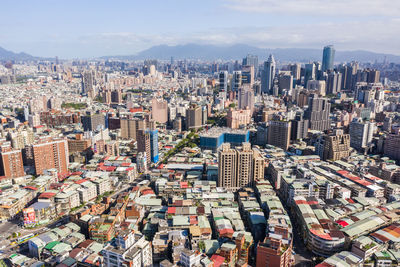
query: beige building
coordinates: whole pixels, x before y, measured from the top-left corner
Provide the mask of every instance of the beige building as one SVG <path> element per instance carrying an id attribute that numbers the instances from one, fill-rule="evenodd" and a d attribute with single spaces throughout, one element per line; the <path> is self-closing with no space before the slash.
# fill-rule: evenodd
<path id="1" fill-rule="evenodd" d="M 341 132 L 331 135 L 324 135 L 320 137 L 317 141 L 316 146 L 316 154 L 319 155 L 322 160 L 331 160 L 335 161 L 344 158 L 348 157 L 350 154 L 350 134 L 344 134 Z"/>
<path id="2" fill-rule="evenodd" d="M 143 129 L 146 128 L 146 122 L 145 120 L 137 119 L 138 118 L 132 119 L 126 118 L 122 118 L 120 123 L 121 125 L 121 138 L 126 139 L 132 139 L 136 140 L 139 129 Z"/>
<path id="3" fill-rule="evenodd" d="M 229 128 L 236 129 L 243 125 L 248 125 L 251 121 L 251 109 L 237 110 L 230 109 L 227 114 L 227 125 Z"/>
<path id="4" fill-rule="evenodd" d="M 252 149 L 250 143 L 243 143 L 242 147 L 238 147 L 235 149 L 231 148 L 229 143 L 224 143 L 221 149 L 218 153 L 218 186 L 226 188 L 237 189 L 242 187 L 253 186 L 254 180 L 263 179 L 265 162 L 258 150 Z"/>
<path id="5" fill-rule="evenodd" d="M 186 125 L 187 129 L 197 129 L 201 127 L 202 125 L 203 120 L 203 116 L 202 107 L 197 105 L 192 105 L 191 107 L 186 110 Z"/>
<path id="6" fill-rule="evenodd" d="M 152 100 L 152 116 L 153 120 L 159 123 L 165 124 L 168 120 L 168 102 L 162 99 L 158 99 L 154 98 Z"/>

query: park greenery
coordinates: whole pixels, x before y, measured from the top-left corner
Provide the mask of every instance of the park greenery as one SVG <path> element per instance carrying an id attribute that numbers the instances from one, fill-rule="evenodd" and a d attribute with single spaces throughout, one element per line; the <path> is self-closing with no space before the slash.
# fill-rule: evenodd
<path id="1" fill-rule="evenodd" d="M 62 108 L 71 108 L 77 110 L 83 109 L 87 107 L 87 104 L 85 103 L 63 103 L 62 106 Z"/>

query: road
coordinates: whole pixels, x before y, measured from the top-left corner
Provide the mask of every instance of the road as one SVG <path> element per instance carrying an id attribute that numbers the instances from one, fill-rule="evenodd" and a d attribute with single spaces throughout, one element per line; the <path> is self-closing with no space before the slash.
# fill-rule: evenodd
<path id="1" fill-rule="evenodd" d="M 286 211 L 290 218 L 292 224 L 293 238 L 293 250 L 296 254 L 294 255 L 295 261 L 295 267 L 311 267 L 312 265 L 312 253 L 309 251 L 307 249 L 302 238 L 302 235 L 299 233 L 298 228 L 297 222 L 292 213 L 291 214 L 291 209 L 286 205 L 286 201 L 285 201 L 279 196 L 280 199 Z"/>

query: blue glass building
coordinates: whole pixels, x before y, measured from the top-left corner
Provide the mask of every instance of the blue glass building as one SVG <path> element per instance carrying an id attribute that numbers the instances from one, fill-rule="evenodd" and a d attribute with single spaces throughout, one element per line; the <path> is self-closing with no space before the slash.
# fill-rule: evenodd
<path id="1" fill-rule="evenodd" d="M 334 49 L 333 45 L 328 45 L 330 46 L 325 46 L 323 50 L 322 69 L 322 71 L 333 70 L 335 53 L 335 49 Z"/>
<path id="2" fill-rule="evenodd" d="M 240 145 L 244 142 L 249 142 L 250 136 L 250 131 L 246 130 L 234 130 L 227 128 L 214 128 L 210 130 L 210 131 L 200 135 L 200 147 L 203 149 L 207 149 L 216 150 L 224 143 L 229 143 L 234 146 L 236 145 Z"/>
<path id="3" fill-rule="evenodd" d="M 151 161 L 154 163 L 157 163 L 159 159 L 158 141 L 158 131 L 157 129 L 155 130 L 149 130 L 150 138 Z"/>

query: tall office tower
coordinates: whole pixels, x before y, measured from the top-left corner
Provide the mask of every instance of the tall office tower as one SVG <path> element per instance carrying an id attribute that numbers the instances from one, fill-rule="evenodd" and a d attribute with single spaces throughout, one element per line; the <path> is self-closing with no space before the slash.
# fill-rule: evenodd
<path id="1" fill-rule="evenodd" d="M 347 65 L 341 64 L 343 65 L 340 65 L 338 69 L 342 76 L 341 83 L 341 89 L 346 89 L 347 79 L 349 77 L 348 73 L 351 71 L 349 66 Z"/>
<path id="2" fill-rule="evenodd" d="M 141 119 L 136 118 L 132 119 L 126 118 L 121 118 L 120 125 L 121 123 L 121 138 L 126 139 L 130 139 L 137 140 L 138 133 L 139 129 L 143 129 L 146 128 L 146 121 Z"/>
<path id="3" fill-rule="evenodd" d="M 217 63 L 213 63 L 211 66 L 211 72 L 214 73 L 215 73 L 219 72 L 219 64 Z"/>
<path id="4" fill-rule="evenodd" d="M 319 137 L 315 145 L 315 150 L 317 155 L 319 155 L 322 160 L 331 160 L 335 161 L 344 158 L 348 157 L 350 154 L 350 134 L 343 134 L 343 130 L 339 130 L 329 135 L 325 134 Z"/>
<path id="5" fill-rule="evenodd" d="M 253 152 L 251 148 L 251 144 L 249 143 L 243 143 L 242 147 L 241 148 L 237 148 L 237 175 L 238 177 L 237 182 L 237 186 L 240 187 L 245 187 L 252 186 L 254 181 L 252 176 L 253 174 Z"/>
<path id="6" fill-rule="evenodd" d="M 243 85 L 239 90 L 238 97 L 238 105 L 239 109 L 245 109 L 247 108 L 251 110 L 252 113 L 254 109 L 255 96 L 254 98 L 254 92 L 250 86 Z"/>
<path id="7" fill-rule="evenodd" d="M 84 131 L 94 131 L 104 129 L 106 128 L 105 121 L 105 117 L 103 114 L 99 113 L 89 113 L 86 115 L 81 117 L 82 124 L 84 129 Z"/>
<path id="8" fill-rule="evenodd" d="M 389 157 L 395 160 L 400 160 L 400 135 L 393 134 L 389 134 L 386 139 L 384 143 L 384 155 Z"/>
<path id="9" fill-rule="evenodd" d="M 3 176 L 7 178 L 14 178 L 21 177 L 25 175 L 21 150 L 9 150 L 11 151 L 1 152 L 0 155 L 0 176 Z"/>
<path id="10" fill-rule="evenodd" d="M 293 87 L 293 77 L 290 72 L 291 71 L 281 71 L 278 76 L 278 80 L 279 94 L 283 94 L 281 93 L 285 90 L 291 90 Z"/>
<path id="11" fill-rule="evenodd" d="M 122 93 L 121 89 L 116 89 L 111 92 L 111 102 L 117 104 L 122 104 Z"/>
<path id="12" fill-rule="evenodd" d="M 228 87 L 228 72 L 226 71 L 221 71 L 219 74 L 219 92 L 220 96 L 222 96 L 225 100 L 226 98 Z"/>
<path id="13" fill-rule="evenodd" d="M 305 64 L 304 85 L 306 87 L 309 80 L 316 80 L 316 67 L 314 63 L 307 63 L 309 64 Z"/>
<path id="14" fill-rule="evenodd" d="M 252 55 L 248 54 L 244 59 L 243 57 L 242 66 L 253 66 L 254 68 L 254 72 L 256 78 L 258 74 L 259 65 L 258 62 L 258 56 L 254 55 Z"/>
<path id="15" fill-rule="evenodd" d="M 197 129 L 202 127 L 203 116 L 202 107 L 198 105 L 194 104 L 186 110 L 186 127 L 188 130 L 193 129 Z"/>
<path id="16" fill-rule="evenodd" d="M 33 157 L 35 169 L 35 174 L 39 175 L 43 174 L 45 170 L 55 168 L 58 172 L 63 174 L 68 172 L 69 157 L 68 153 L 68 143 L 66 139 L 54 139 L 52 140 L 43 140 L 36 144 L 32 145 L 33 153 Z"/>
<path id="17" fill-rule="evenodd" d="M 291 256 L 292 254 L 292 245 L 288 246 L 287 244 L 283 244 L 282 239 L 278 237 L 282 235 L 284 229 L 279 229 L 282 233 L 276 237 L 266 237 L 263 242 L 259 242 L 257 248 L 256 264 L 255 267 L 267 267 L 265 266 L 274 267 L 288 267 L 292 266 Z M 279 225 L 275 226 L 275 232 L 280 228 L 282 227 L 278 226 Z"/>
<path id="18" fill-rule="evenodd" d="M 274 83 L 276 64 L 273 55 L 270 55 L 268 59 L 264 64 L 264 68 L 263 73 L 261 79 L 261 91 L 265 94 L 271 94 Z"/>
<path id="19" fill-rule="evenodd" d="M 341 83 L 342 78 L 342 74 L 339 72 L 340 73 L 334 72 L 330 72 L 327 77 L 327 88 L 326 93 L 329 94 L 333 94 L 335 95 L 341 91 L 341 87 L 342 81 Z"/>
<path id="20" fill-rule="evenodd" d="M 368 83 L 378 83 L 380 79 L 380 71 L 378 70 L 370 70 L 368 73 Z"/>
<path id="21" fill-rule="evenodd" d="M 294 120 L 291 121 L 291 140 L 297 141 L 295 140 L 301 140 L 307 137 L 308 133 L 309 120 L 303 118 L 303 113 L 297 113 Z"/>
<path id="22" fill-rule="evenodd" d="M 242 66 L 242 84 L 249 84 L 251 88 L 253 86 L 255 77 L 254 72 L 254 66 L 248 65 L 246 66 Z"/>
<path id="23" fill-rule="evenodd" d="M 355 87 L 353 87 L 353 82 L 355 86 L 354 79 L 355 81 L 355 76 L 358 70 L 358 63 L 356 62 L 352 62 L 348 64 L 348 68 L 346 80 L 346 85 L 344 88 L 348 90 L 353 90 Z"/>
<path id="24" fill-rule="evenodd" d="M 151 162 L 151 147 L 150 132 L 145 129 L 139 129 L 137 139 L 137 148 L 138 152 L 146 153 L 147 166 L 150 166 Z"/>
<path id="25" fill-rule="evenodd" d="M 360 118 L 354 118 L 352 122 L 351 122 L 349 126 L 350 142 L 350 146 L 354 148 L 359 151 L 366 152 L 369 148 L 370 147 L 373 136 L 376 126 L 375 122 L 369 122 L 371 121 L 362 122 L 364 121 Z"/>
<path id="26" fill-rule="evenodd" d="M 293 77 L 296 81 L 300 80 L 301 76 L 301 65 L 297 63 L 293 64 L 291 64 L 288 66 L 290 71 L 291 71 L 291 73 Z"/>
<path id="27" fill-rule="evenodd" d="M 309 80 L 307 83 L 307 90 L 317 91 L 319 95 L 324 96 L 326 95 L 326 81 L 322 80 Z"/>
<path id="28" fill-rule="evenodd" d="M 111 95 L 111 90 L 106 89 L 106 91 L 105 89 L 102 93 L 103 103 L 108 104 L 108 105 L 111 104 L 112 100 Z"/>
<path id="29" fill-rule="evenodd" d="M 231 84 L 232 91 L 237 93 L 242 85 L 242 72 L 240 71 L 235 71 L 234 70 Z"/>
<path id="30" fill-rule="evenodd" d="M 310 130 L 324 131 L 329 129 L 330 127 L 330 118 L 329 120 L 330 110 L 331 104 L 330 104 L 328 99 L 319 97 L 318 95 L 314 94 L 309 97 L 308 109 L 305 112 L 305 118 L 309 120 L 310 124 Z"/>
<path id="31" fill-rule="evenodd" d="M 269 122 L 268 131 L 268 144 L 281 148 L 285 150 L 288 150 L 290 144 L 291 130 L 291 122 L 289 121 L 276 120 L 272 120 Z"/>
<path id="32" fill-rule="evenodd" d="M 237 163 L 236 150 L 231 148 L 229 143 L 225 143 L 221 145 L 221 149 L 218 153 L 218 186 L 225 188 L 233 188 L 237 187 L 236 181 L 237 173 L 236 175 L 237 169 Z"/>
<path id="33" fill-rule="evenodd" d="M 168 120 L 168 103 L 166 100 L 153 98 L 152 101 L 152 116 L 153 120 L 159 123 L 165 124 Z"/>
<path id="34" fill-rule="evenodd" d="M 152 129 L 154 130 L 147 129 L 150 135 L 150 156 L 151 160 L 153 163 L 157 163 L 159 159 L 159 155 L 158 138 L 158 130 L 156 129 Z"/>
<path id="35" fill-rule="evenodd" d="M 324 72 L 328 70 L 333 70 L 335 53 L 335 49 L 334 49 L 333 45 L 328 45 L 330 46 L 325 46 L 323 50 L 322 69 L 323 73 Z"/>
<path id="36" fill-rule="evenodd" d="M 313 62 L 315 66 L 315 76 L 316 74 L 315 78 L 318 80 L 321 80 L 323 78 L 324 72 L 323 70 L 322 72 L 322 64 L 320 62 L 316 61 Z"/>
<path id="37" fill-rule="evenodd" d="M 253 185 L 255 179 L 259 180 L 264 178 L 264 172 L 265 162 L 259 151 L 255 149 L 251 149 L 250 143 L 243 143 L 242 147 L 237 147 L 236 149 L 232 149 L 229 143 L 223 143 L 218 153 L 218 186 L 227 188 L 236 189 Z"/>
<path id="38" fill-rule="evenodd" d="M 82 94 L 87 94 L 89 91 L 93 91 L 94 89 L 94 75 L 92 71 L 85 71 L 82 75 Z"/>

